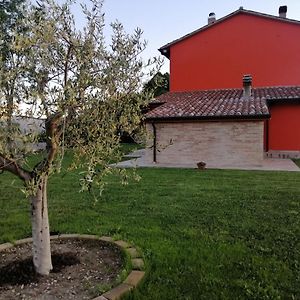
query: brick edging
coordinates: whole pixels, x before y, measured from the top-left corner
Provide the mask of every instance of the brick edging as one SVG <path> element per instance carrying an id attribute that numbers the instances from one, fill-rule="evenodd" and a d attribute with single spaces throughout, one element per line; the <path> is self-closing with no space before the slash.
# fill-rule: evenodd
<path id="1" fill-rule="evenodd" d="M 117 246 L 123 251 L 124 251 L 129 255 L 131 260 L 132 268 L 131 272 L 123 282 L 112 289 L 97 297 L 91 300 L 115 300 L 119 299 L 126 293 L 130 291 L 134 288 L 141 282 L 145 275 L 144 268 L 144 261 L 139 251 L 130 244 L 125 241 L 121 240 L 114 241 L 110 236 L 104 236 L 100 237 L 95 235 L 65 234 L 60 235 L 50 236 L 50 240 L 63 239 L 81 239 L 98 240 L 115 244 Z M 14 246 L 32 242 L 32 238 L 24 238 L 26 239 L 17 240 L 14 244 L 10 243 L 0 244 L 0 251 L 2 251 L 14 247 Z"/>

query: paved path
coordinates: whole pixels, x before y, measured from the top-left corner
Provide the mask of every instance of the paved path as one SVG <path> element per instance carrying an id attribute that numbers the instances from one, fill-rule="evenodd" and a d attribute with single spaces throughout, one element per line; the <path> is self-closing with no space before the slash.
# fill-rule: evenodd
<path id="1" fill-rule="evenodd" d="M 286 159 L 264 158 L 262 165 L 252 166 L 243 165 L 239 166 L 226 166 L 214 165 L 212 164 L 207 166 L 208 169 L 228 169 L 251 170 L 276 171 L 290 171 L 299 172 L 300 168 L 290 159 Z M 151 167 L 172 168 L 196 168 L 196 165 L 192 164 L 180 165 L 172 164 L 150 163 L 146 163 L 144 160 L 145 149 L 141 149 L 143 150 L 138 150 L 126 156 L 129 157 L 134 157 L 135 159 L 126 160 L 116 164 L 114 165 L 121 168 Z"/>
<path id="2" fill-rule="evenodd" d="M 145 155 L 145 151 L 147 150 L 143 149 L 138 149 L 140 150 L 136 150 L 124 156 L 124 157 L 131 158 L 137 158 L 141 157 Z"/>

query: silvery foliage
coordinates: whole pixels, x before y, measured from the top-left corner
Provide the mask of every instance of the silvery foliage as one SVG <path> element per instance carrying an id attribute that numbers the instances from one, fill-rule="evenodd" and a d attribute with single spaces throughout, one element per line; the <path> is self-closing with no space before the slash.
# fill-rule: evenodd
<path id="1" fill-rule="evenodd" d="M 89 190 L 93 184 L 103 189 L 103 176 L 115 171 L 121 174 L 125 180 L 127 172 L 110 167 L 110 163 L 118 157 L 120 134 L 124 132 L 137 135 L 141 128 L 142 119 L 141 108 L 146 106 L 151 94 L 141 93 L 143 85 L 142 79 L 155 73 L 161 61 L 154 59 L 144 63 L 140 56 L 146 46 L 146 42 L 142 40 L 142 29 L 136 29 L 133 34 L 127 34 L 122 24 L 117 21 L 111 24 L 112 32 L 111 40 L 108 45 L 103 34 L 104 26 L 103 0 L 90 0 L 89 5 L 81 4 L 82 13 L 87 21 L 82 29 L 78 29 L 71 9 L 76 1 L 68 0 L 61 5 L 52 0 L 40 0 L 34 5 L 28 3 L 23 7 L 25 18 L 20 20 L 21 31 L 17 27 L 11 33 L 13 38 L 10 45 L 10 57 L 7 61 L 2 60 L 0 71 L 1 84 L 0 107 L 0 170 L 8 170 L 25 181 L 27 193 L 33 193 L 39 177 L 47 176 L 60 169 L 62 158 L 66 149 L 72 149 L 74 158 L 71 168 L 82 168 L 82 190 Z M 45 131 L 46 150 L 40 162 L 32 169 L 26 168 L 26 159 L 37 149 L 33 146 L 39 141 L 40 131 L 31 126 L 26 130 L 21 130 L 15 119 L 23 117 L 32 117 L 45 119 L 42 126 Z"/>

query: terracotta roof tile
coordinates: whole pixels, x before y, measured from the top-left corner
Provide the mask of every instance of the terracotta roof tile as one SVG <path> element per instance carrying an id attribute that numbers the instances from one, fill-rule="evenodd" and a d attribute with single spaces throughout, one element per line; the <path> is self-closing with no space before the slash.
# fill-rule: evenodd
<path id="1" fill-rule="evenodd" d="M 212 119 L 227 118 L 269 118 L 269 113 L 268 104 L 275 101 L 295 99 L 300 100 L 300 86 L 286 86 L 284 87 L 274 87 L 256 88 L 252 89 L 252 96 L 247 98 L 243 97 L 243 89 L 231 89 L 207 90 L 184 92 L 170 92 L 162 95 L 155 99 L 155 103 L 160 103 L 162 104 L 146 114 L 146 119 L 184 118 Z"/>

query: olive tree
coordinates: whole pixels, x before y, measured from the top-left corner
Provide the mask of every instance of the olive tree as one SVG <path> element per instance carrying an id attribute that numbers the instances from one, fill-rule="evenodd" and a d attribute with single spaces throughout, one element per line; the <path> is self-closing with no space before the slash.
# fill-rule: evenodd
<path id="1" fill-rule="evenodd" d="M 72 13 L 73 0 L 60 4 L 52 0 L 39 0 L 35 6 L 28 3 L 23 12 L 22 25 L 26 30 L 14 31 L 9 46 L 12 51 L 10 70 L 1 66 L 0 73 L 2 82 L 0 93 L 0 170 L 4 175 L 7 171 L 19 177 L 24 183 L 24 191 L 31 201 L 32 236 L 33 240 L 33 260 L 36 272 L 42 275 L 48 275 L 52 268 L 47 198 L 47 186 L 49 176 L 58 171 L 66 148 L 72 147 L 74 161 L 72 167 L 83 169 L 81 182 L 82 190 L 88 190 L 93 185 L 101 189 L 103 185 L 103 176 L 114 171 L 109 164 L 119 146 L 120 130 L 130 133 L 136 130 L 141 124 L 141 107 L 147 102 L 147 96 L 141 92 L 145 67 L 154 62 L 143 63 L 139 56 L 147 44 L 141 39 L 142 31 L 137 28 L 133 34 L 125 33 L 123 26 L 118 22 L 111 24 L 112 36 L 108 46 L 104 37 L 104 15 L 102 11 L 102 0 L 91 0 L 88 6 L 83 4 L 81 6 L 86 22 L 82 29 L 76 28 L 76 21 Z M 38 131 L 31 129 L 21 129 L 10 120 L 21 116 L 33 116 L 43 118 L 46 140 L 46 149 L 41 155 L 40 161 L 31 169 L 24 162 L 34 152 L 34 145 L 38 139 Z M 13 101 L 7 98 L 3 86 L 11 88 Z M 14 81 L 11 80 L 11 74 L 15 74 Z"/>
<path id="2" fill-rule="evenodd" d="M 21 58 L 23 55 L 22 51 L 15 52 L 11 46 L 15 31 L 16 32 L 20 33 L 24 32 L 25 28 L 22 21 L 24 8 L 22 5 L 24 4 L 24 0 L 3 0 L 0 4 L 0 29 L 1 33 L 0 54 L 0 67 L 2 71 L 0 75 L 0 85 L 2 96 L 6 98 L 7 113 L 7 144 L 11 144 L 10 136 L 10 132 L 13 125 L 12 120 L 14 101 L 14 95 L 17 88 L 16 81 L 22 68 L 22 60 Z M 1 76 L 5 74 L 5 79 Z"/>

